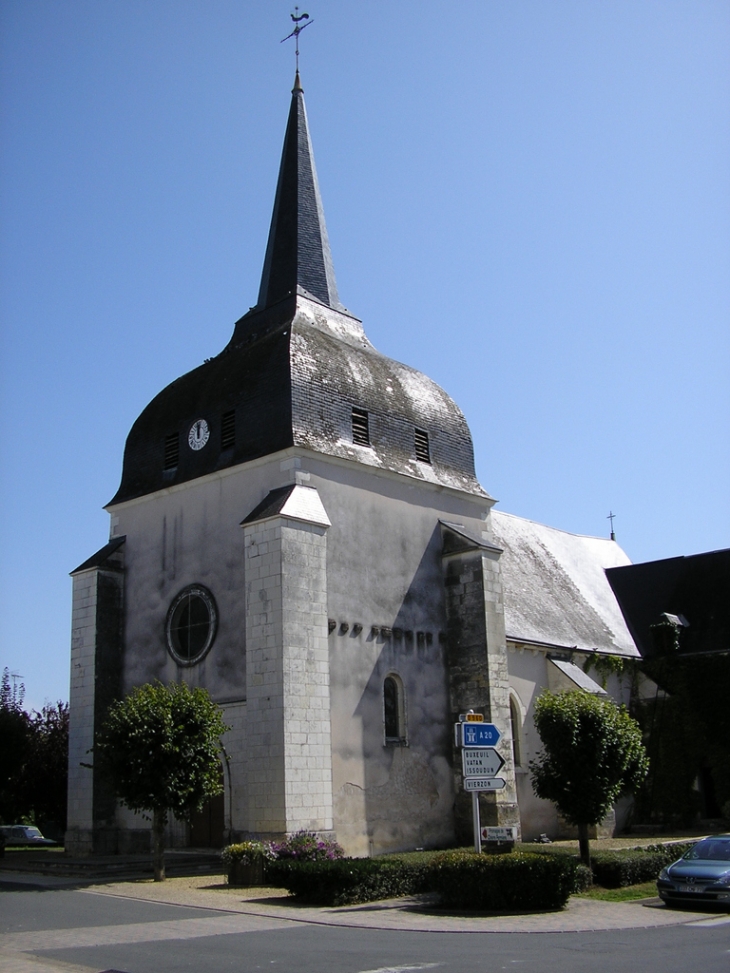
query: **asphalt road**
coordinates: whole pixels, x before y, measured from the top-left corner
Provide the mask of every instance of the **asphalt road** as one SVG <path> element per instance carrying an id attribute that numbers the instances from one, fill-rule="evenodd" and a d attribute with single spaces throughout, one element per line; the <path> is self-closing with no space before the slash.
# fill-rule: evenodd
<path id="1" fill-rule="evenodd" d="M 115 897 L 91 890 L 39 889 L 6 886 L 0 897 L 0 969 L 5 973 L 98 973 L 115 970 L 121 973 L 247 973 L 264 970 L 280 973 L 413 973 L 426 969 L 439 973 L 496 973 L 505 969 L 523 973 L 630 973 L 691 973 L 728 973 L 730 969 L 730 917 L 724 916 L 656 928 L 571 933 L 421 932 L 325 925 Z"/>

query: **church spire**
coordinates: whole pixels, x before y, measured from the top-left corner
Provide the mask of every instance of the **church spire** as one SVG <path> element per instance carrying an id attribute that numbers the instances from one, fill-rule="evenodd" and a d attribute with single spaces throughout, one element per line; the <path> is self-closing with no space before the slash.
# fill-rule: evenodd
<path id="1" fill-rule="evenodd" d="M 297 70 L 295 79 L 280 168 L 274 208 L 258 298 L 258 308 L 263 309 L 292 294 L 307 296 L 335 309 L 342 310 L 338 297 L 333 266 L 309 134 L 303 91 Z"/>

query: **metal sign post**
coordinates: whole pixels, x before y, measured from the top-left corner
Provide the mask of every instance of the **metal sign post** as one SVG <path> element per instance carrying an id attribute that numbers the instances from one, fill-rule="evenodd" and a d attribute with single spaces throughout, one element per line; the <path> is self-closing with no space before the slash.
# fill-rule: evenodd
<path id="1" fill-rule="evenodd" d="M 473 819 L 474 835 L 474 843 L 475 851 L 480 854 L 481 852 L 481 832 L 480 821 L 479 798 L 479 792 L 475 791 L 472 794 Z"/>
<path id="2" fill-rule="evenodd" d="M 465 790 L 472 793 L 472 808 L 475 852 L 482 853 L 482 831 L 480 823 L 479 793 L 483 791 L 496 791 L 505 787 L 505 780 L 495 776 L 504 764 L 504 760 L 493 747 L 501 738 L 502 734 L 494 724 L 486 723 L 483 716 L 470 710 L 467 714 L 459 714 L 459 723 L 455 724 L 455 745 L 462 750 L 463 785 Z"/>

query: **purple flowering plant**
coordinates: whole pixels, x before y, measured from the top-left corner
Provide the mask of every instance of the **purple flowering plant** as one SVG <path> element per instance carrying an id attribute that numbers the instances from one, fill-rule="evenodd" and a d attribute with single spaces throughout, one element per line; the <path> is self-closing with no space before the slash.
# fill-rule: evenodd
<path id="1" fill-rule="evenodd" d="M 318 861 L 341 859 L 345 854 L 341 846 L 334 839 L 318 837 L 316 833 L 305 830 L 301 830 L 280 842 L 270 842 L 268 846 L 270 857 L 277 860 Z"/>

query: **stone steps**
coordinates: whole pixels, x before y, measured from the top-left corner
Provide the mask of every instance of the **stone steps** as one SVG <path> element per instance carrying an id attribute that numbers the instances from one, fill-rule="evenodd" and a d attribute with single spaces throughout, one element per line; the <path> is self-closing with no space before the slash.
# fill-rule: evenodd
<path id="1" fill-rule="evenodd" d="M 145 877 L 153 874 L 152 855 L 124 855 L 72 858 L 61 854 L 45 855 L 37 853 L 7 853 L 0 861 L 0 870 L 30 872 L 38 874 L 85 878 Z M 203 850 L 192 852 L 172 850 L 165 853 L 165 869 L 167 877 L 202 874 L 224 874 L 219 852 Z"/>

